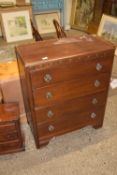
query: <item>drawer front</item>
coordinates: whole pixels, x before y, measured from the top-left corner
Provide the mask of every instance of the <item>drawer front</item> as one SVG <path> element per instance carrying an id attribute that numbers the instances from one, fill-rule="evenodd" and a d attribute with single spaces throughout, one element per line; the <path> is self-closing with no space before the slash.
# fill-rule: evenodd
<path id="1" fill-rule="evenodd" d="M 17 128 L 16 127 L 15 123 L 10 123 L 6 124 L 0 125 L 0 135 L 4 134 L 2 135 L 4 135 L 5 132 L 6 134 L 9 133 L 15 132 Z"/>
<path id="2" fill-rule="evenodd" d="M 49 105 L 60 102 L 61 101 L 69 100 L 75 98 L 82 96 L 88 95 L 94 93 L 99 92 L 105 89 L 107 89 L 109 82 L 109 75 L 104 73 L 97 76 L 87 77 L 82 77 L 79 79 L 78 79 L 71 81 L 67 81 L 62 83 L 58 83 L 52 86 L 49 86 L 41 88 L 36 89 L 33 91 L 34 99 L 34 104 L 36 107 L 45 105 Z"/>
<path id="3" fill-rule="evenodd" d="M 2 154 L 6 152 L 6 153 L 12 151 L 13 151 L 20 148 L 22 143 L 21 142 L 20 140 L 16 140 L 11 142 L 10 140 L 10 142 L 0 143 L 0 155 L 2 152 Z"/>
<path id="4" fill-rule="evenodd" d="M 0 142 L 5 142 L 18 139 L 18 133 L 17 132 L 7 133 L 4 132 L 2 135 L 0 132 Z"/>
<path id="5" fill-rule="evenodd" d="M 99 59 L 84 61 L 76 62 L 72 62 L 74 63 L 69 62 L 66 64 L 61 64 L 55 67 L 49 69 L 39 70 L 41 71 L 36 70 L 30 73 L 32 85 L 33 90 L 35 88 L 37 88 L 42 86 L 46 86 L 48 85 L 56 82 L 68 80 L 75 79 L 82 75 L 86 74 L 86 73 L 90 75 L 95 74 L 99 74 L 101 71 L 101 73 L 106 72 L 110 72 L 112 64 L 112 59 L 108 58 L 102 58 L 104 59 Z"/>
<path id="6" fill-rule="evenodd" d="M 64 119 L 65 120 L 58 120 L 46 123 L 47 124 L 42 125 L 38 125 L 38 130 L 39 138 L 40 140 L 53 137 L 54 136 L 62 134 L 73 130 L 81 128 L 87 125 L 95 125 L 101 121 L 102 121 L 104 113 L 104 109 L 103 107 L 96 110 L 90 110 L 89 112 L 85 112 L 81 113 L 74 112 L 71 114 L 67 115 Z"/>
<path id="7" fill-rule="evenodd" d="M 92 109 L 96 109 L 100 107 L 98 106 L 105 105 L 107 93 L 106 91 L 99 93 L 88 96 L 75 99 L 74 99 L 67 101 L 56 104 L 58 105 L 53 105 L 45 108 L 37 109 L 35 110 L 37 123 L 40 125 L 44 123 L 60 119 L 64 119 L 64 117 L 69 115 L 70 114 L 75 111 L 77 111 L 77 113 L 80 113 L 87 109 L 88 110 Z"/>

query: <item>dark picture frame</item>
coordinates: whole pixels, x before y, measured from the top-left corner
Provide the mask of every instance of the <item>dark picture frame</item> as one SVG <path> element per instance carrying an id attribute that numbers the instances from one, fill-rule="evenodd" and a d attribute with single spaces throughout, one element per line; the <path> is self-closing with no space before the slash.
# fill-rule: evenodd
<path id="1" fill-rule="evenodd" d="M 95 0 L 73 0 L 72 2 L 72 6 L 71 21 L 71 28 L 75 29 L 84 30 L 82 31 L 87 31 L 89 24 L 92 20 L 94 15 L 95 5 Z"/>

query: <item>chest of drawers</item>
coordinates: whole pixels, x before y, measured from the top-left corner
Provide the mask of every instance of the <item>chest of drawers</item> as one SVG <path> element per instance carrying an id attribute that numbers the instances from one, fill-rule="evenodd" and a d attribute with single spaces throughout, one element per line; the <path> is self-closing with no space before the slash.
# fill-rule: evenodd
<path id="1" fill-rule="evenodd" d="M 86 35 L 74 38 L 69 38 L 58 40 L 53 40 L 38 42 L 33 44 L 22 46 L 18 46 L 16 49 L 17 58 L 18 62 L 25 107 L 26 112 L 28 121 L 31 127 L 35 140 L 37 147 L 38 148 L 48 143 L 51 138 L 55 136 L 59 135 L 84 127 L 91 124 L 94 128 L 98 128 L 102 126 L 103 122 L 108 90 L 112 66 L 114 54 L 114 47 L 109 43 L 107 43 L 98 38 Z"/>
<path id="2" fill-rule="evenodd" d="M 19 109 L 17 104 L 15 103 L 7 103 L 5 104 L 0 104 L 0 154 L 4 154 L 16 152 L 25 150 L 24 149 L 24 147 L 23 140 L 20 127 L 19 114 Z"/>

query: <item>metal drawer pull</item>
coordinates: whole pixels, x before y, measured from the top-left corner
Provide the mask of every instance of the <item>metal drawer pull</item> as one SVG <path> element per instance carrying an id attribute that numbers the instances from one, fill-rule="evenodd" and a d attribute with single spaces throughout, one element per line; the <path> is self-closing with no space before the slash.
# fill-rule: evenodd
<path id="1" fill-rule="evenodd" d="M 95 80 L 94 85 L 95 87 L 99 87 L 101 83 L 100 82 L 99 80 Z"/>
<path id="2" fill-rule="evenodd" d="M 96 118 L 96 113 L 91 113 L 91 117 L 92 119 Z"/>
<path id="3" fill-rule="evenodd" d="M 48 83 L 52 80 L 52 78 L 50 74 L 46 74 L 44 77 L 44 81 Z"/>
<path id="4" fill-rule="evenodd" d="M 98 103 L 98 100 L 95 98 L 92 99 L 92 104 L 94 104 L 94 105 Z"/>
<path id="5" fill-rule="evenodd" d="M 96 66 L 96 70 L 99 71 L 102 69 L 102 65 L 99 63 L 97 63 Z"/>
<path id="6" fill-rule="evenodd" d="M 50 132 L 54 131 L 55 127 L 53 125 L 49 125 L 48 128 L 48 129 Z"/>
<path id="7" fill-rule="evenodd" d="M 54 117 L 53 116 L 54 114 L 50 109 L 47 114 L 48 118 Z"/>
<path id="8" fill-rule="evenodd" d="M 51 92 L 47 92 L 46 94 L 46 98 L 49 99 L 51 99 L 53 96 Z"/>

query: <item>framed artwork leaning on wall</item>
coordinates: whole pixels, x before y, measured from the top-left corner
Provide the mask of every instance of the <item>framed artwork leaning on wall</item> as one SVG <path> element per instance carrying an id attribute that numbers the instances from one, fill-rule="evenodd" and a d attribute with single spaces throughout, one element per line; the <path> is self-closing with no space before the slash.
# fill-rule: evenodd
<path id="1" fill-rule="evenodd" d="M 45 13 L 35 14 L 34 17 L 36 25 L 37 28 L 40 34 L 44 34 L 56 32 L 55 29 L 54 25 L 53 24 L 53 19 L 57 20 L 60 24 L 60 13 L 58 12 L 50 12 L 46 13 L 48 12 Z"/>
<path id="2" fill-rule="evenodd" d="M 117 45 L 117 18 L 103 14 L 103 16 L 102 16 L 98 31 L 98 36 L 100 36 L 109 41 L 110 41 L 116 45 Z"/>
<path id="3" fill-rule="evenodd" d="M 73 0 L 72 2 L 72 6 L 71 21 L 71 26 L 72 28 L 81 30 L 85 31 L 89 28 L 88 27 L 89 24 L 93 18 L 95 6 L 95 0 Z"/>
<path id="4" fill-rule="evenodd" d="M 23 10 L 19 11 L 13 11 L 5 12 L 1 13 L 1 19 L 3 31 L 3 35 L 5 38 L 7 42 L 13 42 L 25 40 L 31 39 L 33 38 L 32 35 L 32 31 L 30 22 L 29 11 L 27 10 Z"/>
<path id="5" fill-rule="evenodd" d="M 0 22 L 0 37 L 2 37 L 2 33 L 1 24 Z"/>
<path id="6" fill-rule="evenodd" d="M 111 42 L 112 43 L 116 46 L 117 46 L 117 18 L 115 17 L 103 14 L 101 20 L 98 30 L 97 35 L 100 36 L 106 40 Z M 116 55 L 117 53 L 117 48 L 115 53 Z"/>

